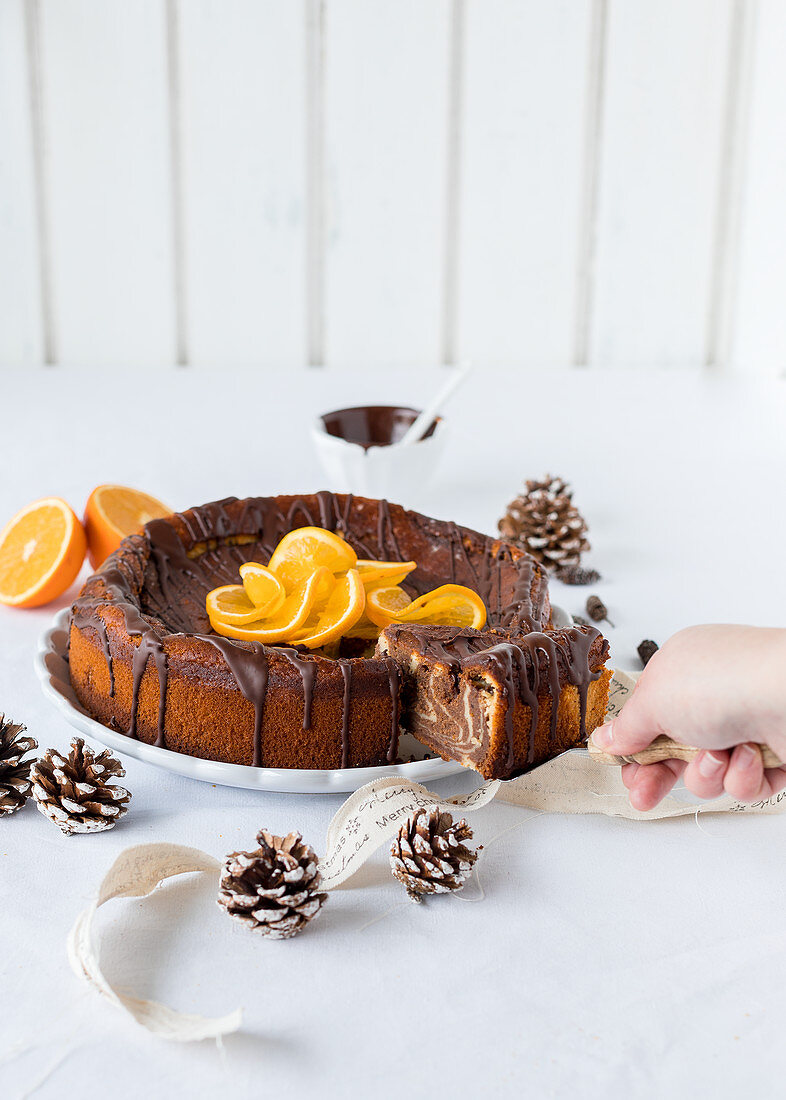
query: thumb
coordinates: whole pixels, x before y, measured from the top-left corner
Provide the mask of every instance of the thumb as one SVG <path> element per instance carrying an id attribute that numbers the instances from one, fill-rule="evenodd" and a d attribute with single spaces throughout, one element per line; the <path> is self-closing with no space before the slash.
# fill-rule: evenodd
<path id="1" fill-rule="evenodd" d="M 597 728 L 591 736 L 594 744 L 605 752 L 617 755 L 631 755 L 648 747 L 657 736 L 659 731 L 650 722 L 643 720 L 641 708 L 633 705 L 634 701 L 632 698 L 616 718 Z"/>

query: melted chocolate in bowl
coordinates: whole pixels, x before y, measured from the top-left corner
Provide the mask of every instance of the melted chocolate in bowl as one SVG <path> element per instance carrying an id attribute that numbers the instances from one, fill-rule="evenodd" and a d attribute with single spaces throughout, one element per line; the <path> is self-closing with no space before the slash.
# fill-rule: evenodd
<path id="1" fill-rule="evenodd" d="M 328 434 L 367 449 L 372 446 L 385 446 L 398 443 L 419 414 L 420 410 L 396 406 L 361 406 L 337 410 L 323 414 L 320 418 Z M 440 418 L 436 418 L 421 438 L 432 437 Z"/>

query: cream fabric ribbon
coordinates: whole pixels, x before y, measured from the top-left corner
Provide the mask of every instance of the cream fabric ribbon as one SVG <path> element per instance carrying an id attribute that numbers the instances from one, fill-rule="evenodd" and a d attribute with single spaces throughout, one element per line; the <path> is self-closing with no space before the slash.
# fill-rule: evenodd
<path id="1" fill-rule="evenodd" d="M 321 859 L 322 889 L 331 890 L 345 884 L 417 808 L 437 808 L 462 814 L 478 810 L 496 798 L 525 808 L 545 812 L 579 814 L 596 813 L 640 820 L 652 820 L 701 813 L 776 813 L 786 811 L 786 791 L 756 804 L 743 804 L 726 796 L 711 802 L 689 801 L 670 794 L 657 808 L 644 814 L 631 808 L 618 768 L 595 764 L 585 750 L 573 750 L 521 777 L 508 782 L 487 781 L 470 794 L 444 798 L 415 783 L 395 776 L 376 780 L 357 790 L 339 809 L 328 826 L 325 856 Z M 93 919 L 99 907 L 116 898 L 148 896 L 165 879 L 192 872 L 215 874 L 217 888 L 221 862 L 201 850 L 165 843 L 131 846 L 118 856 L 100 885 L 96 900 L 80 914 L 68 938 L 68 956 L 76 974 L 151 1033 L 170 1040 L 187 1041 L 216 1038 L 239 1029 L 243 1018 L 240 1008 L 217 1019 L 181 1013 L 164 1005 L 122 993 L 102 974 L 99 947 L 93 936 Z M 611 681 L 609 716 L 617 715 L 635 685 L 636 676 L 617 671 Z"/>

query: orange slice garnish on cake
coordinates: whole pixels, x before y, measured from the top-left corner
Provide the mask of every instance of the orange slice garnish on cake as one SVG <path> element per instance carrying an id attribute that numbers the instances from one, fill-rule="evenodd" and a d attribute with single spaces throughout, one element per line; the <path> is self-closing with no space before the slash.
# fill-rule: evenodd
<path id="1" fill-rule="evenodd" d="M 59 498 L 51 497 L 33 502 L 15 515 L 0 533 L 0 602 L 20 608 L 32 608 L 48 603 L 62 594 L 76 579 L 84 559 L 87 543 L 82 523 L 67 503 Z"/>
<path id="2" fill-rule="evenodd" d="M 366 594 L 358 570 L 351 569 L 343 576 L 337 578 L 333 590 L 324 605 L 313 611 L 302 630 L 291 636 L 292 642 L 311 648 L 324 646 L 341 638 L 356 625 L 364 613 Z"/>
<path id="3" fill-rule="evenodd" d="M 96 487 L 88 499 L 85 511 L 84 522 L 87 536 L 89 560 L 94 569 L 98 569 L 107 556 L 118 548 L 122 539 L 131 534 L 138 533 L 149 520 L 172 515 L 172 509 L 148 494 L 128 487 L 108 484 Z"/>
<path id="4" fill-rule="evenodd" d="M 222 621 L 219 617 L 210 617 L 211 626 L 218 634 L 239 640 L 258 641 L 268 644 L 287 641 L 303 627 L 316 603 L 328 595 L 334 579 L 327 567 L 319 567 L 296 585 L 275 614 L 266 618 L 259 618 L 244 625 L 233 624 Z"/>
<path id="5" fill-rule="evenodd" d="M 446 584 L 415 599 L 406 610 L 404 621 L 411 622 L 426 622 L 437 625 L 446 625 L 481 629 L 486 623 L 487 613 L 485 605 L 478 594 L 468 587 L 454 584 Z"/>
<path id="6" fill-rule="evenodd" d="M 215 619 L 226 625 L 243 625 L 260 620 L 265 614 L 264 610 L 256 606 L 249 598 L 243 585 L 225 585 L 211 591 L 206 598 L 206 609 L 211 622 Z"/>
<path id="7" fill-rule="evenodd" d="M 440 587 L 413 600 L 403 589 L 397 586 L 390 586 L 371 589 L 367 594 L 366 611 L 368 618 L 382 629 L 394 622 L 425 622 L 437 625 L 450 625 L 460 627 L 482 628 L 486 621 L 486 608 L 478 594 L 465 586 L 449 584 Z"/>
<path id="8" fill-rule="evenodd" d="M 286 593 L 283 583 L 276 574 L 266 567 L 256 562 L 249 562 L 241 565 L 239 570 L 242 580 L 242 586 L 249 600 L 259 611 L 258 618 L 266 617 L 273 614 L 279 610 L 283 604 L 286 597 Z"/>
<path id="9" fill-rule="evenodd" d="M 303 527 L 290 532 L 281 539 L 268 563 L 268 569 L 277 575 L 288 594 L 316 569 L 323 567 L 334 573 L 343 573 L 356 567 L 357 556 L 348 543 L 333 532 L 317 527 Z"/>
<path id="10" fill-rule="evenodd" d="M 399 585 L 372 587 L 366 594 L 366 617 L 379 628 L 384 628 L 393 622 L 400 621 L 400 615 L 408 608 L 413 600 Z"/>
<path id="11" fill-rule="evenodd" d="M 378 561 L 366 559 L 357 559 L 357 569 L 364 586 L 383 584 L 387 586 L 395 586 L 400 584 L 406 576 L 417 568 L 417 563 L 413 561 L 403 562 Z"/>
<path id="12" fill-rule="evenodd" d="M 292 635 L 302 630 L 314 610 L 325 604 L 335 583 L 334 575 L 326 567 L 319 567 L 295 586 L 275 613 L 264 617 L 259 617 L 247 624 L 223 623 L 219 617 L 211 618 L 211 624 L 216 632 L 242 640 L 256 640 L 271 644 L 278 642 L 287 642 Z"/>

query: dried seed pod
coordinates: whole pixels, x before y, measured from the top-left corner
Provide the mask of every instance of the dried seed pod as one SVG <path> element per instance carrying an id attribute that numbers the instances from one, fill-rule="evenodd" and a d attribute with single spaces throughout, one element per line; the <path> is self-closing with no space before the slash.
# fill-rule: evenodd
<path id="1" fill-rule="evenodd" d="M 573 565 L 566 565 L 559 569 L 556 574 L 557 579 L 568 585 L 586 585 L 595 583 L 601 579 L 601 575 L 597 570 L 590 568 L 585 568 L 577 564 Z"/>
<path id="2" fill-rule="evenodd" d="M 645 639 L 637 646 L 637 651 L 642 663 L 643 667 L 645 667 L 654 654 L 658 651 L 659 647 L 652 639 Z"/>
<path id="3" fill-rule="evenodd" d="M 608 611 L 602 600 L 596 595 L 590 595 L 586 602 L 586 610 L 591 619 L 595 622 L 606 621 L 612 628 L 614 625 L 608 617 Z"/>
<path id="4" fill-rule="evenodd" d="M 587 627 L 591 625 L 587 619 L 582 616 L 578 614 L 574 614 L 572 617 L 575 624 L 583 627 Z"/>

